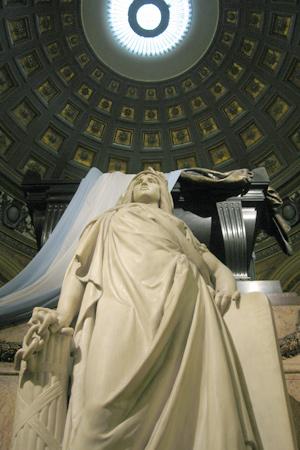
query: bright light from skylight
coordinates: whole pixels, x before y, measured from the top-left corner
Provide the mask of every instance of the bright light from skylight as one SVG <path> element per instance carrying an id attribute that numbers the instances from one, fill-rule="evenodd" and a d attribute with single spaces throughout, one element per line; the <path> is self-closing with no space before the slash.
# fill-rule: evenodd
<path id="1" fill-rule="evenodd" d="M 160 10 L 156 5 L 152 4 L 145 4 L 139 8 L 136 15 L 138 24 L 144 29 L 147 30 L 153 30 L 158 27 L 161 21 L 161 14 Z"/>
<path id="2" fill-rule="evenodd" d="M 110 26 L 113 34 L 120 44 L 128 50 L 133 53 L 145 56 L 153 56 L 165 53 L 176 47 L 182 40 L 188 31 L 191 22 L 192 12 L 191 0 L 109 0 L 108 5 L 108 17 Z"/>

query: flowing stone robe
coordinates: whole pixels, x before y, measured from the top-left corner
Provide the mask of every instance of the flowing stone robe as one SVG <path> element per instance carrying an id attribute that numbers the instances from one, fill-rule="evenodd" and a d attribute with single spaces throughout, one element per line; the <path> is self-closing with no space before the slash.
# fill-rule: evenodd
<path id="1" fill-rule="evenodd" d="M 73 381 L 63 448 L 72 450 L 242 450 L 256 447 L 236 370 L 232 351 L 223 321 L 213 299 L 214 292 L 210 285 L 208 270 L 201 255 L 208 249 L 199 243 L 181 220 L 158 208 L 138 203 L 131 203 L 114 208 L 89 224 L 83 233 L 74 258 L 65 277 L 76 276 L 86 284 L 75 331 L 76 353 L 73 375 Z"/>

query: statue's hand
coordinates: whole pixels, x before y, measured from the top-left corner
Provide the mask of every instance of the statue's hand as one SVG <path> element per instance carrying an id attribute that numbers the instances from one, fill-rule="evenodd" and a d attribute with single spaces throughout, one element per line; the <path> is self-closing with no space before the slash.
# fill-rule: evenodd
<path id="1" fill-rule="evenodd" d="M 227 310 L 231 301 L 238 301 L 240 298 L 240 292 L 238 291 L 232 292 L 224 290 L 225 291 L 218 291 L 215 296 L 215 301 L 220 312 L 223 316 Z"/>
<path id="2" fill-rule="evenodd" d="M 54 324 L 57 320 L 57 315 L 56 311 L 45 308 L 44 308 L 37 307 L 33 309 L 33 313 L 31 318 L 28 323 L 30 327 L 38 325 L 38 327 L 36 327 L 36 334 L 40 336 L 43 336 L 49 329 L 50 325 Z"/>
<path id="3" fill-rule="evenodd" d="M 23 346 L 15 355 L 15 368 L 19 371 L 21 360 L 26 361 L 32 371 L 35 365 L 34 354 L 41 351 L 48 341 L 50 334 L 58 331 L 63 334 L 69 335 L 73 335 L 73 329 L 69 327 L 66 319 L 55 311 L 47 308 L 38 307 L 34 308 L 32 316 L 28 323 L 29 327 L 30 327 L 24 339 Z"/>
<path id="4" fill-rule="evenodd" d="M 50 332 L 54 333 L 58 331 L 62 332 L 64 334 L 72 334 L 72 328 L 69 328 L 68 319 L 61 314 L 56 311 L 57 310 L 53 310 L 46 308 L 37 307 L 33 309 L 33 313 L 31 318 L 28 322 L 30 326 L 39 324 L 39 327 L 36 332 L 37 335 L 42 336 L 49 330 Z"/>

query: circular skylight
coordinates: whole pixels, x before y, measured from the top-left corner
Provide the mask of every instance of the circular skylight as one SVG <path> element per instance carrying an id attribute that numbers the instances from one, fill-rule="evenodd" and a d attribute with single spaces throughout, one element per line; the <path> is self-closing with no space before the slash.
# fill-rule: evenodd
<path id="1" fill-rule="evenodd" d="M 219 19 L 219 0 L 97 0 L 80 0 L 82 24 L 87 39 L 91 47 L 101 62 L 117 73 L 130 79 L 148 82 L 166 80 L 178 76 L 196 64 L 202 57 L 208 49 L 215 35 Z M 129 42 L 128 32 L 131 37 Z"/>
<path id="2" fill-rule="evenodd" d="M 145 4 L 138 9 L 136 16 L 137 21 L 141 28 L 145 29 L 146 30 L 152 30 L 156 29 L 159 25 L 161 21 L 161 14 L 160 10 L 156 5 L 152 4 Z"/>
<path id="3" fill-rule="evenodd" d="M 188 31 L 190 26 L 192 13 L 191 0 L 168 0 L 168 4 L 165 0 L 109 0 L 108 7 L 108 12 L 109 24 L 112 32 L 119 43 L 129 51 L 135 54 L 146 56 L 153 56 L 162 54 L 168 52 L 177 46 L 182 40 Z"/>

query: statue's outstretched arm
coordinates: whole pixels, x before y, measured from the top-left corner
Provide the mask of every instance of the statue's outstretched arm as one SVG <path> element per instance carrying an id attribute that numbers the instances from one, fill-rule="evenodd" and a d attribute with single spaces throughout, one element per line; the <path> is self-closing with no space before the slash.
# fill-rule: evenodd
<path id="1" fill-rule="evenodd" d="M 50 326 L 50 330 L 54 332 L 64 327 L 68 327 L 79 311 L 84 291 L 85 285 L 82 281 L 77 278 L 76 273 L 78 264 L 75 260 L 71 264 L 66 274 L 62 287 L 61 293 L 56 312 L 57 314 L 57 319 L 55 323 Z"/>
<path id="2" fill-rule="evenodd" d="M 40 328 L 38 329 L 37 334 L 42 335 L 49 329 L 53 333 L 70 326 L 71 322 L 78 313 L 80 307 L 85 285 L 84 283 L 77 278 L 76 273 L 78 266 L 77 260 L 73 260 L 69 267 L 65 276 L 58 305 L 56 311 L 49 310 L 41 308 L 35 308 L 30 322 L 32 324 L 39 324 Z"/>
<path id="3" fill-rule="evenodd" d="M 203 253 L 203 258 L 208 268 L 210 276 L 215 288 L 216 292 L 215 301 L 221 313 L 224 314 L 230 301 L 236 301 L 240 299 L 240 294 L 237 290 L 236 282 L 232 273 L 228 267 L 226 266 L 217 258 L 211 253 L 211 252 L 207 251 Z"/>

